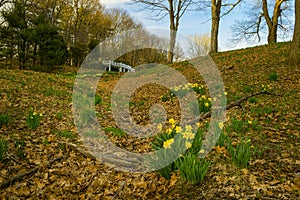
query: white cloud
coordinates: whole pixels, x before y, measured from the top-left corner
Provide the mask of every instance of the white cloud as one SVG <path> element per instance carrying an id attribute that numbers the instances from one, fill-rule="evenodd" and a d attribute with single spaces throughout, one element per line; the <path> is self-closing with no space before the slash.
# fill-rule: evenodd
<path id="1" fill-rule="evenodd" d="M 123 4 L 128 2 L 131 0 L 100 0 L 100 4 L 101 3 L 106 6 L 111 6 Z"/>

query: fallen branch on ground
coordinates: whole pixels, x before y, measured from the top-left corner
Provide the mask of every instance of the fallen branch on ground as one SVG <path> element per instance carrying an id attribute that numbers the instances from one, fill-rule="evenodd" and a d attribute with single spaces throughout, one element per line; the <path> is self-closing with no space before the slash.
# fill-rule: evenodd
<path id="1" fill-rule="evenodd" d="M 228 110 L 234 107 L 238 107 L 242 108 L 242 106 L 241 104 L 249 99 L 249 98 L 263 94 L 271 95 L 276 96 L 282 96 L 281 94 L 277 94 L 266 91 L 262 91 L 254 93 L 253 93 L 238 100 L 238 101 L 230 103 L 225 106 L 225 110 Z M 210 111 L 205 113 L 204 113 L 200 115 L 200 118 L 193 120 L 189 123 L 193 124 L 197 122 L 202 121 L 207 118 L 211 117 L 212 112 Z"/>
<path id="2" fill-rule="evenodd" d="M 84 157 L 86 158 L 90 158 L 92 160 L 96 160 L 96 157 L 94 156 L 90 153 L 85 151 L 80 148 L 78 148 L 78 146 L 74 144 L 70 143 L 62 142 L 59 143 L 65 145 L 66 145 L 67 149 L 69 146 L 72 150 L 76 151 Z"/>
<path id="3" fill-rule="evenodd" d="M 25 172 L 17 175 L 6 181 L 0 184 L 0 189 L 4 189 L 4 188 L 8 187 L 16 182 L 21 180 L 27 176 L 33 175 L 35 173 L 43 166 L 37 166 L 32 169 Z M 55 158 L 49 161 L 46 165 L 47 169 L 49 167 L 55 162 L 62 159 L 64 157 L 62 156 Z"/>

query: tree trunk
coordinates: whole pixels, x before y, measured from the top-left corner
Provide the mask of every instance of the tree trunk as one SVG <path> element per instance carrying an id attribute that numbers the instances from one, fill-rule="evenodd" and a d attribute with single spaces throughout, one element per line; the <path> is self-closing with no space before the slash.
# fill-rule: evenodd
<path id="1" fill-rule="evenodd" d="M 168 63 L 173 63 L 174 51 L 176 41 L 177 29 L 178 25 L 175 21 L 175 17 L 173 5 L 173 1 L 171 0 L 169 0 L 169 4 L 170 8 L 169 12 L 170 24 L 170 35 L 169 48 L 167 57 Z"/>
<path id="2" fill-rule="evenodd" d="M 270 30 L 269 28 L 268 39 L 268 44 L 276 43 L 277 41 L 277 27 L 273 27 L 273 25 Z"/>
<path id="3" fill-rule="evenodd" d="M 268 29 L 268 44 L 275 43 L 277 42 L 278 21 L 278 20 L 281 14 L 281 7 L 282 3 L 286 0 L 276 0 L 275 6 L 274 7 L 273 14 L 272 18 L 270 18 L 268 8 L 267 0 L 264 0 L 262 1 L 263 5 L 263 14 L 265 19 L 267 23 Z"/>
<path id="4" fill-rule="evenodd" d="M 300 0 L 295 0 L 295 22 L 294 29 L 293 40 L 291 45 L 290 58 L 290 64 L 294 66 L 300 66 Z"/>
<path id="5" fill-rule="evenodd" d="M 37 47 L 38 45 L 36 41 L 34 44 L 33 57 L 32 65 L 35 66 L 37 62 L 36 63 L 37 59 Z"/>
<path id="6" fill-rule="evenodd" d="M 221 10 L 222 0 L 212 0 L 212 18 L 211 35 L 211 44 L 210 53 L 214 53 L 218 52 L 218 36 L 219 28 L 220 16 Z"/>
<path id="7" fill-rule="evenodd" d="M 167 55 L 168 59 L 168 63 L 172 63 L 173 62 L 174 52 L 176 40 L 176 33 L 178 33 L 174 30 L 170 30 L 170 37 L 169 46 L 168 57 Z"/>

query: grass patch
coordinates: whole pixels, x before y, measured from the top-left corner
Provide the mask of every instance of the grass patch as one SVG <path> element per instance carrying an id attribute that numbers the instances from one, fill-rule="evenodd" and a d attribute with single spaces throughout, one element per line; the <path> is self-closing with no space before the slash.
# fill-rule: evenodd
<path id="1" fill-rule="evenodd" d="M 34 130 L 38 127 L 40 123 L 42 118 L 42 114 L 37 113 L 31 109 L 28 114 L 26 120 L 26 124 L 29 129 Z"/>
<path id="2" fill-rule="evenodd" d="M 70 131 L 60 131 L 57 130 L 53 132 L 57 134 L 57 136 L 70 139 L 73 139 L 77 137 L 76 133 L 74 133 Z"/>
<path id="3" fill-rule="evenodd" d="M 247 168 L 249 164 L 249 162 L 251 155 L 251 148 L 250 139 L 248 140 L 244 139 L 235 147 L 233 147 L 230 143 L 227 148 L 231 155 L 232 160 L 235 165 L 241 168 Z"/>
<path id="4" fill-rule="evenodd" d="M 26 144 L 24 140 L 25 139 L 20 139 L 15 142 L 15 147 L 17 152 L 17 156 L 22 159 L 25 159 L 26 155 L 25 151 L 24 150 L 25 144 Z"/>
<path id="5" fill-rule="evenodd" d="M 63 113 L 62 112 L 58 112 L 56 115 L 56 119 L 60 121 L 61 121 L 63 117 Z"/>
<path id="6" fill-rule="evenodd" d="M 243 92 L 247 93 L 251 93 L 253 91 L 251 86 L 243 86 Z"/>
<path id="7" fill-rule="evenodd" d="M 254 97 L 251 97 L 251 99 L 250 97 L 248 101 L 251 103 L 257 103 L 258 101 L 258 99 Z"/>
<path id="8" fill-rule="evenodd" d="M 246 122 L 242 120 L 240 120 L 236 118 L 232 118 L 231 120 L 230 127 L 229 125 L 230 130 L 231 130 L 237 133 L 244 133 L 247 129 L 248 127 L 246 126 Z"/>
<path id="9" fill-rule="evenodd" d="M 0 127 L 4 125 L 7 126 L 9 121 L 9 115 L 7 114 L 0 114 Z"/>
<path id="10" fill-rule="evenodd" d="M 6 139 L 2 137 L 0 139 L 0 161 L 2 161 L 5 156 L 8 149 L 8 143 Z"/>
<path id="11" fill-rule="evenodd" d="M 279 77 L 279 75 L 275 72 L 273 72 L 269 74 L 269 80 L 272 81 L 277 81 Z"/>
<path id="12" fill-rule="evenodd" d="M 204 179 L 208 170 L 208 168 L 210 164 L 211 163 L 203 158 L 200 158 L 196 155 L 198 154 L 192 154 L 190 153 L 186 155 L 179 161 L 179 165 L 180 175 L 183 180 L 187 181 L 192 184 L 196 184 L 202 182 Z"/>
<path id="13" fill-rule="evenodd" d="M 106 133 L 112 133 L 113 136 L 119 137 L 123 137 L 127 135 L 123 130 L 118 128 L 112 127 L 107 127 L 103 129 L 105 132 Z"/>
<path id="14" fill-rule="evenodd" d="M 101 104 L 102 102 L 102 100 L 101 95 L 100 97 L 97 93 L 95 96 L 95 105 Z"/>

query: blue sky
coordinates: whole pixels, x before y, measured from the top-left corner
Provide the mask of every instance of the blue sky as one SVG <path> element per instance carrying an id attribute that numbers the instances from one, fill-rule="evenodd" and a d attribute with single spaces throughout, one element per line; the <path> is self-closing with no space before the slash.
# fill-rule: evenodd
<path id="1" fill-rule="evenodd" d="M 246 17 L 238 6 L 233 12 L 222 18 L 220 23 L 219 36 L 219 46 L 221 51 L 223 51 L 254 46 L 261 44 L 266 44 L 266 35 L 262 33 L 262 40 L 260 43 L 250 44 L 244 41 L 234 46 L 230 41 L 233 34 L 231 28 L 237 20 L 246 19 Z M 163 28 L 168 29 L 169 25 L 168 19 L 167 17 L 160 21 L 153 20 L 153 17 L 149 11 L 138 11 L 141 9 L 136 5 L 129 5 L 130 0 L 99 0 L 107 8 L 121 8 L 127 10 L 132 17 L 143 23 L 146 28 L 148 27 Z M 201 34 L 206 33 L 210 33 L 210 27 L 211 25 L 209 8 L 208 11 L 205 13 L 199 11 L 197 12 L 193 11 L 185 13 L 185 15 L 181 19 L 179 27 L 179 33 L 185 35 Z M 292 32 L 291 35 L 283 40 L 287 41 L 291 40 Z M 281 41 L 281 39 L 278 40 Z"/>

